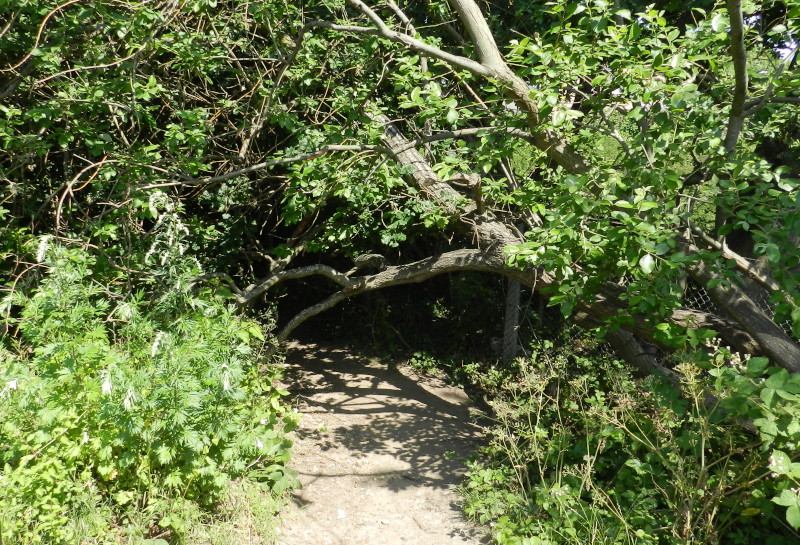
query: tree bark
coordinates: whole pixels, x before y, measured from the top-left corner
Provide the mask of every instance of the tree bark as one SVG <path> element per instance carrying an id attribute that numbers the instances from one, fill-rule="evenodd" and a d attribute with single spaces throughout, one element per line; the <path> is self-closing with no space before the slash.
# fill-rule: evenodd
<path id="1" fill-rule="evenodd" d="M 769 317 L 739 288 L 730 282 L 723 288 L 720 277 L 712 272 L 706 264 L 696 263 L 689 268 L 690 275 L 699 283 L 704 286 L 714 285 L 714 287 L 706 287 L 712 299 L 719 307 L 723 309 L 757 342 L 764 354 L 768 356 L 777 364 L 793 372 L 800 372 L 800 346 L 792 339 Z"/>

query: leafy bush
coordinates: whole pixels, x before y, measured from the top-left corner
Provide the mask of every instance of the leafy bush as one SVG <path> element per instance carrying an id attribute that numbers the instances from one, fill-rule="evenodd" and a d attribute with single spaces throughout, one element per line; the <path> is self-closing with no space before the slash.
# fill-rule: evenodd
<path id="1" fill-rule="evenodd" d="M 790 458 L 798 451 L 800 436 L 800 377 L 769 366 L 764 358 L 743 359 L 715 343 L 676 366 L 680 390 L 664 378 L 634 379 L 624 365 L 595 351 L 580 350 L 582 341 L 558 346 L 546 341 L 492 404 L 496 417 L 491 443 L 471 465 L 465 490 L 467 514 L 492 526 L 497 544 L 600 543 L 604 544 L 651 543 L 797 543 L 799 464 Z"/>
<path id="2" fill-rule="evenodd" d="M 287 413 L 279 398 L 286 393 L 274 386 L 280 370 L 257 364 L 265 339 L 260 324 L 239 317 L 226 302 L 209 291 L 197 295 L 186 289 L 169 289 L 145 303 L 142 290 L 132 297 L 121 281 L 104 285 L 93 279 L 94 258 L 82 251 L 55 247 L 47 250 L 47 272 L 33 296 L 17 296 L 14 302 L 22 308 L 18 326 L 21 340 L 0 352 L 0 534 L 5 545 L 20 543 L 77 543 L 82 532 L 97 535 L 111 534 L 109 525 L 126 526 L 135 512 L 149 520 L 153 534 L 165 533 L 179 539 L 186 531 L 181 512 L 193 505 L 209 508 L 224 498 L 229 481 L 245 475 L 257 475 L 267 487 L 279 493 L 295 480 L 284 466 L 290 444 L 283 433 L 294 425 L 293 414 Z M 92 513 L 105 509 L 108 515 L 90 520 Z"/>

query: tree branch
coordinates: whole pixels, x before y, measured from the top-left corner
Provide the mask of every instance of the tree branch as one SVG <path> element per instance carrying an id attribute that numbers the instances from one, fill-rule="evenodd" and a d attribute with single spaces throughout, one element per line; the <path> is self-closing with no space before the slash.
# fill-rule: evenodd
<path id="1" fill-rule="evenodd" d="M 733 153 L 744 124 L 745 114 L 744 110 L 747 93 L 748 82 L 747 67 L 747 54 L 744 41 L 744 23 L 741 8 L 741 0 L 726 0 L 726 5 L 729 15 L 731 26 L 730 41 L 731 39 L 730 50 L 734 68 L 735 80 L 733 99 L 729 114 L 727 130 L 724 141 L 724 147 L 729 156 Z"/>
<path id="2" fill-rule="evenodd" d="M 237 295 L 237 303 L 241 305 L 245 305 L 250 303 L 265 292 L 279 283 L 283 282 L 290 279 L 295 279 L 318 275 L 328 278 L 346 289 L 351 290 L 356 286 L 359 280 L 349 278 L 344 274 L 326 265 L 317 264 L 279 272 L 262 279 L 257 284 L 252 284 L 245 288 L 241 293 Z"/>
<path id="3" fill-rule="evenodd" d="M 485 77 L 490 77 L 494 75 L 491 71 L 481 64 L 471 59 L 446 52 L 409 35 L 389 29 L 385 24 L 380 28 L 375 28 L 336 24 L 324 21 L 314 21 L 308 26 L 326 28 L 332 30 L 380 36 L 394 42 L 401 43 L 420 53 L 442 61 L 453 67 L 466 70 L 472 73 Z"/>
<path id="4" fill-rule="evenodd" d="M 531 137 L 535 146 L 546 153 L 555 163 L 572 173 L 586 172 L 589 168 L 587 161 L 565 141 L 551 130 L 542 130 L 537 105 L 530 97 L 530 90 L 528 84 L 513 72 L 504 60 L 495 43 L 484 17 L 473 0 L 451 0 L 455 8 L 469 19 L 462 21 L 472 34 L 482 62 L 477 62 L 467 58 L 451 54 L 407 35 L 392 30 L 369 8 L 360 0 L 347 0 L 354 6 L 374 21 L 378 28 L 353 27 L 323 22 L 313 23 L 326 28 L 378 35 L 395 42 L 401 43 L 420 53 L 440 60 L 455 68 L 465 69 L 476 75 L 487 78 L 495 78 L 507 86 L 507 92 L 526 116 L 532 133 Z M 477 25 L 474 29 L 470 25 Z"/>
<path id="5" fill-rule="evenodd" d="M 701 229 L 688 220 L 686 223 L 692 233 L 701 239 L 706 245 L 715 250 L 720 252 L 723 257 L 730 260 L 744 273 L 757 283 L 766 288 L 773 291 L 782 291 L 780 286 L 774 279 L 758 270 L 747 259 L 736 253 L 710 236 Z M 697 253 L 697 248 L 688 247 L 689 253 Z"/>
<path id="6" fill-rule="evenodd" d="M 793 61 L 800 47 L 800 45 L 796 45 L 793 49 L 779 65 L 774 74 L 762 98 L 749 102 L 744 105 L 743 117 L 747 117 L 756 113 L 769 103 L 800 103 L 800 97 L 781 97 L 771 98 L 775 88 L 775 82 L 781 76 L 783 72 Z"/>
<path id="7" fill-rule="evenodd" d="M 287 325 L 282 328 L 277 337 L 281 342 L 287 339 L 293 330 L 308 319 L 334 306 L 345 299 L 366 292 L 393 286 L 421 282 L 441 274 L 459 271 L 477 271 L 498 273 L 517 278 L 521 272 L 505 267 L 503 263 L 498 263 L 480 250 L 468 249 L 449 252 L 404 265 L 391 266 L 375 274 L 349 278 L 328 267 L 317 265 L 288 271 L 262 281 L 247 297 L 248 302 L 279 282 L 292 278 L 298 278 L 325 271 L 324 275 L 330 277 L 334 276 L 344 288 L 330 296 L 323 301 L 302 311 L 292 318 Z M 309 271 L 312 267 L 317 272 Z"/>
<path id="8" fill-rule="evenodd" d="M 451 7 L 455 10 L 467 31 L 476 50 L 481 64 L 498 73 L 511 72 L 497 46 L 491 31 L 477 4 L 472 0 L 449 0 Z"/>
<path id="9" fill-rule="evenodd" d="M 714 302 L 734 319 L 741 327 L 745 331 L 756 340 L 762 352 L 770 357 L 774 362 L 792 372 L 800 372 L 800 347 L 739 288 L 735 285 L 729 282 L 723 287 L 723 278 L 713 272 L 709 266 L 699 262 L 695 262 L 687 268 L 690 275 L 703 286 L 707 286 L 709 294 Z"/>

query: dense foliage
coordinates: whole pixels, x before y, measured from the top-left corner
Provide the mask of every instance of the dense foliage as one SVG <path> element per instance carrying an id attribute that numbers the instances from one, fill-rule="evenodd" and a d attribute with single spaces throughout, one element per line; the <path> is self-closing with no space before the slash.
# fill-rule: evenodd
<path id="1" fill-rule="evenodd" d="M 797 377 L 800 367 L 800 160 L 799 6 L 797 0 L 700 2 L 576 1 L 490 3 L 467 0 L 366 3 L 360 0 L 139 2 L 0 0 L 0 240 L 3 328 L 0 409 L 0 534 L 6 542 L 73 542 L 141 519 L 142 535 L 185 539 L 179 513 L 224 505 L 230 480 L 251 475 L 276 492 L 289 485 L 283 427 L 291 426 L 277 388 L 271 350 L 302 322 L 357 294 L 465 271 L 509 277 L 583 327 L 599 331 L 638 373 L 657 371 L 674 382 L 635 381 L 616 363 L 577 356 L 544 356 L 506 376 L 491 368 L 476 382 L 513 396 L 496 407 L 514 436 L 537 419 L 561 436 L 531 433 L 493 450 L 499 467 L 473 472 L 475 515 L 497 522 L 498 540 L 591 538 L 602 523 L 602 535 L 616 541 L 754 539 L 800 526 L 800 496 L 797 485 Z M 475 276 L 440 284 L 450 290 L 421 305 L 435 324 L 452 323 L 452 344 L 465 346 L 500 327 L 496 285 Z M 352 321 L 358 327 L 384 326 L 406 344 L 396 327 L 398 311 L 373 303 L 372 320 Z M 516 489 L 510 501 L 487 499 L 497 474 Z M 582 443 L 568 444 L 564 434 L 578 432 Z M 736 427 L 752 420 L 757 436 Z M 409 315 L 418 327 L 427 314 Z"/>
<path id="2" fill-rule="evenodd" d="M 571 333 L 540 344 L 531 358 L 492 381 L 497 391 L 491 401 L 496 420 L 489 445 L 471 465 L 465 490 L 466 512 L 478 521 L 492 524 L 495 539 L 500 544 L 545 545 L 560 543 L 694 543 L 698 544 L 763 542 L 773 545 L 795 543 L 800 520 L 796 491 L 800 481 L 800 464 L 791 460 L 800 440 L 800 376 L 767 366 L 765 358 L 744 359 L 711 341 L 712 357 L 699 359 L 685 356 L 679 365 L 680 391 L 662 378 L 634 379 L 625 366 L 597 350 L 596 343 Z M 788 526 L 781 512 L 787 506 Z"/>
<path id="3" fill-rule="evenodd" d="M 265 338 L 260 324 L 236 316 L 227 301 L 211 293 L 193 294 L 178 287 L 145 301 L 145 291 L 129 292 L 123 282 L 102 286 L 94 271 L 98 261 L 81 249 L 70 249 L 42 240 L 38 257 L 46 271 L 32 295 L 15 294 L 14 303 L 20 307 L 18 339 L 2 352 L 0 411 L 0 464 L 3 468 L 0 496 L 0 528 L 4 543 L 65 543 L 113 535 L 113 521 L 125 528 L 141 517 L 177 538 L 188 533 L 183 514 L 192 503 L 209 508 L 226 498 L 230 481 L 244 476 L 257 477 L 270 489 L 280 492 L 294 481 L 285 468 L 289 444 L 282 434 L 294 424 L 279 399 L 284 392 L 272 385 L 279 376 L 274 368 L 260 367 L 258 360 Z M 134 531 L 149 531 L 140 524 Z"/>

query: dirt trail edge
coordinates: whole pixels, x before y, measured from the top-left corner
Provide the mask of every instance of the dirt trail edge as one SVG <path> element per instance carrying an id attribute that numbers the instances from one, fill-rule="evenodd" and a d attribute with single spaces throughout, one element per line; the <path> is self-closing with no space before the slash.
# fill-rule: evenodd
<path id="1" fill-rule="evenodd" d="M 455 489 L 462 477 L 463 459 L 479 445 L 480 429 L 471 422 L 468 398 L 462 391 L 433 379 L 419 377 L 409 368 L 394 369 L 379 361 L 347 353 L 347 349 L 310 345 L 289 344 L 287 382 L 303 416 L 299 429 L 294 432 L 295 446 L 291 467 L 298 471 L 303 488 L 295 492 L 289 511 L 285 516 L 278 541 L 279 545 L 447 545 L 484 543 L 480 532 L 465 522 L 458 508 L 459 497 Z"/>

